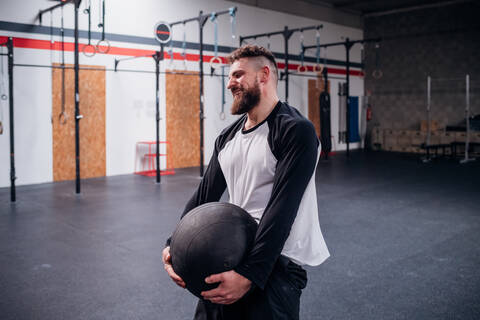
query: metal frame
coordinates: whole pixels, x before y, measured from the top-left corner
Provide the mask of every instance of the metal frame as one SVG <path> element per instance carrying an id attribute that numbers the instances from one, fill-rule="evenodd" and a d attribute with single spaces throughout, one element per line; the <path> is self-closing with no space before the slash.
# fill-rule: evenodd
<path id="1" fill-rule="evenodd" d="M 337 42 L 324 44 L 317 46 L 318 45 L 304 46 L 303 51 L 314 48 L 325 48 L 333 46 L 344 46 L 346 51 L 346 95 L 347 99 L 346 114 L 346 127 L 347 131 L 346 133 L 347 157 L 349 157 L 349 136 L 350 132 L 349 113 L 350 101 L 349 97 L 350 77 L 349 73 L 350 69 L 350 50 L 354 45 L 358 43 L 379 42 L 383 39 L 379 38 L 372 38 L 357 40 L 351 40 L 347 37 L 345 41 L 341 42 Z M 327 69 L 326 65 L 323 70 Z"/>
<path id="2" fill-rule="evenodd" d="M 464 78 L 432 78 L 431 76 L 427 76 L 427 133 L 425 145 L 428 151 L 428 147 L 430 146 L 431 134 L 431 128 L 430 124 L 431 120 L 431 101 L 432 81 L 460 81 L 464 80 L 466 85 L 465 98 L 465 114 L 466 128 L 465 147 L 464 158 L 460 160 L 460 163 L 465 163 L 475 161 L 475 158 L 469 158 L 470 136 L 470 77 L 468 73 Z M 427 152 L 427 157 L 423 159 L 422 158 L 423 162 L 429 162 L 431 159 Z"/>
<path id="3" fill-rule="evenodd" d="M 79 87 L 79 29 L 78 25 L 79 15 L 79 7 L 82 0 L 66 0 L 58 4 L 43 10 L 39 10 L 38 17 L 41 25 L 42 22 L 42 16 L 46 13 L 52 11 L 57 8 L 62 7 L 67 4 L 74 4 L 74 37 L 75 41 L 74 50 L 74 62 L 75 84 L 75 92 L 74 96 L 75 110 L 75 148 L 76 170 L 76 194 L 80 194 L 81 190 L 80 167 L 80 141 L 79 122 L 84 117 L 80 114 Z"/>
<path id="4" fill-rule="evenodd" d="M 288 68 L 289 56 L 289 52 L 288 41 L 292 35 L 296 32 L 301 32 L 309 30 L 314 30 L 314 29 L 318 30 L 324 27 L 322 25 L 312 25 L 314 26 L 309 26 L 301 28 L 290 29 L 286 25 L 283 30 L 246 36 L 240 36 L 239 41 L 240 47 L 244 40 L 251 39 L 255 39 L 263 37 L 269 37 L 275 35 L 283 35 L 284 41 L 284 54 L 285 64 L 284 68 L 285 82 L 285 101 L 288 102 L 289 82 L 289 76 L 288 78 L 289 73 Z"/>
<path id="5" fill-rule="evenodd" d="M 120 62 L 140 58 L 150 57 L 154 59 L 155 63 L 155 75 L 156 83 L 155 87 L 156 101 L 156 183 L 161 183 L 160 164 L 159 144 L 160 134 L 160 117 L 159 102 L 160 98 L 159 87 L 160 62 L 164 59 L 164 43 L 160 43 L 160 51 L 157 51 L 153 54 L 131 57 L 120 59 L 115 59 L 114 70 L 116 72 L 118 71 L 117 67 Z"/>
<path id="6" fill-rule="evenodd" d="M 203 131 L 204 125 L 204 95 L 203 91 L 204 86 L 203 55 L 203 28 L 205 24 L 211 15 L 214 14 L 218 17 L 218 16 L 231 13 L 230 9 L 222 11 L 205 14 L 201 10 L 198 16 L 191 18 L 170 23 L 170 27 L 181 24 L 185 24 L 191 22 L 198 22 L 199 30 L 199 64 L 200 70 L 199 74 L 200 88 L 199 92 L 200 110 L 199 114 L 200 128 L 200 176 L 203 177 L 204 173 L 204 135 Z M 233 7 L 232 9 L 236 13 L 237 7 Z"/>
<path id="7" fill-rule="evenodd" d="M 7 46 L 7 54 L 0 54 L 2 56 L 8 56 L 8 69 L 9 83 L 8 88 L 9 92 L 8 96 L 9 100 L 9 123 L 10 145 L 10 186 L 11 202 L 16 202 L 16 189 L 15 182 L 16 178 L 15 163 L 14 140 L 14 111 L 13 82 L 13 65 L 14 67 L 13 58 L 13 38 L 9 37 L 6 43 L 0 44 L 0 46 Z"/>

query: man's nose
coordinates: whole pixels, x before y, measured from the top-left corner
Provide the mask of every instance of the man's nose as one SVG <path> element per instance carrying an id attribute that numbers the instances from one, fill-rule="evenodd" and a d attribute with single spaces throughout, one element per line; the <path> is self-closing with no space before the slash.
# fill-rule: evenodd
<path id="1" fill-rule="evenodd" d="M 227 89 L 230 90 L 235 84 L 235 82 L 233 78 L 229 78 L 227 85 Z"/>

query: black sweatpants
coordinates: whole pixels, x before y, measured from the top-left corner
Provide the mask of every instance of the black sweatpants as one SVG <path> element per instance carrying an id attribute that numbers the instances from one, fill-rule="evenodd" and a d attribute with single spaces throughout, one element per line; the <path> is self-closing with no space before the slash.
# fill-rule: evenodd
<path id="1" fill-rule="evenodd" d="M 257 288 L 253 289 L 238 301 L 230 305 L 224 305 L 214 304 L 206 300 L 200 299 L 195 313 L 194 320 L 284 320 L 299 320 L 299 315 L 300 297 L 302 289 L 305 288 L 307 281 L 306 271 L 300 266 L 294 263 L 284 256 L 280 256 L 276 263 L 267 283 L 264 290 Z"/>

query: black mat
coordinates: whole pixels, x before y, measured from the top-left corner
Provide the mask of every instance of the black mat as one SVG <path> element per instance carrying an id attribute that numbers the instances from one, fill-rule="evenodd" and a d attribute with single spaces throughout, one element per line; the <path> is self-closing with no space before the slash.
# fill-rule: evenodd
<path id="1" fill-rule="evenodd" d="M 301 319 L 480 319 L 480 162 L 459 165 L 453 162 L 420 163 L 416 157 L 395 154 L 354 152 L 348 161 L 341 153 L 319 164 L 317 179 L 321 227 L 333 256 L 319 267 L 308 267 L 309 284 L 302 297 Z M 165 239 L 174 228 L 184 204 L 198 183 L 198 168 L 178 170 L 176 176 L 163 176 L 162 184 L 156 185 L 153 178 L 131 175 L 86 180 L 82 182 L 82 195 L 74 195 L 74 182 L 53 183 L 18 187 L 16 204 L 9 204 L 9 188 L 0 189 L 0 319 L 191 319 L 195 303 L 194 297 L 171 282 L 164 271 L 161 261 L 161 253 Z"/>

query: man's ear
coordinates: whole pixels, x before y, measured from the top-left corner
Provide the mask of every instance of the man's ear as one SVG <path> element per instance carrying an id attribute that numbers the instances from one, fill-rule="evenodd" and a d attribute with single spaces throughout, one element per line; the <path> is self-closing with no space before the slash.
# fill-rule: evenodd
<path id="1" fill-rule="evenodd" d="M 270 76 L 271 72 L 270 68 L 266 65 L 262 67 L 260 71 L 260 82 L 265 84 L 268 80 Z"/>

